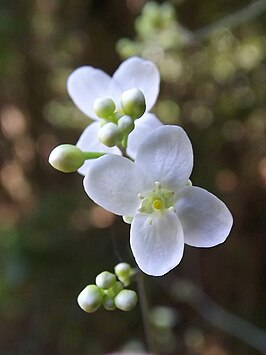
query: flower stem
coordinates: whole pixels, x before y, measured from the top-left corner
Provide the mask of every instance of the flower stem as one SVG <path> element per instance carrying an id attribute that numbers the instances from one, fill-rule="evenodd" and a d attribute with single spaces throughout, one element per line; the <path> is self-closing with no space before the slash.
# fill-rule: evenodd
<path id="1" fill-rule="evenodd" d="M 86 160 L 89 159 L 95 159 L 100 157 L 106 154 L 105 152 L 88 152 L 84 151 L 83 154 L 83 155 Z"/>
<path id="2" fill-rule="evenodd" d="M 149 316 L 149 310 L 147 297 L 145 287 L 144 278 L 143 274 L 141 271 L 137 272 L 136 277 L 138 288 L 138 294 L 141 311 L 143 324 L 148 351 L 153 355 L 159 355 L 159 354 L 152 332 Z"/>

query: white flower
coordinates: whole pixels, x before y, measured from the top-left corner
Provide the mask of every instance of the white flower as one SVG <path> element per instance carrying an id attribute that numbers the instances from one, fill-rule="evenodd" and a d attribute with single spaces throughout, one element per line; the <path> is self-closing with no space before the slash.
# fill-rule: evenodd
<path id="1" fill-rule="evenodd" d="M 153 130 L 142 142 L 138 149 L 135 162 L 117 155 L 108 154 L 96 160 L 89 170 L 84 180 L 84 188 L 89 197 L 104 208 L 118 215 L 133 216 L 130 235 L 130 242 L 133 254 L 140 269 L 149 275 L 160 276 L 166 273 L 178 265 L 183 255 L 184 243 L 198 247 L 210 247 L 224 242 L 231 229 L 233 221 L 231 214 L 223 202 L 206 190 L 192 186 L 189 180 L 193 166 L 193 153 L 190 141 L 183 129 L 176 126 L 162 126 Z"/>
<path id="2" fill-rule="evenodd" d="M 140 89 L 144 95 L 146 103 L 146 113 L 150 110 L 156 102 L 159 91 L 160 78 L 158 69 L 152 62 L 136 57 L 131 57 L 121 64 L 112 77 L 100 70 L 93 67 L 87 66 L 80 67 L 70 74 L 67 84 L 68 93 L 78 108 L 86 115 L 95 120 L 95 121 L 86 128 L 82 134 L 76 145 L 82 150 L 91 151 L 97 151 L 117 154 L 121 154 L 120 150 L 116 147 L 109 148 L 100 142 L 98 138 L 98 132 L 100 128 L 100 121 L 93 108 L 96 99 L 101 98 L 111 98 L 115 103 L 117 110 L 121 110 L 121 104 L 120 100 L 122 93 L 130 89 Z M 136 154 L 136 148 L 142 139 L 142 130 L 144 135 L 154 127 L 161 125 L 160 121 L 153 114 L 145 113 L 142 117 L 135 121 L 136 129 L 129 135 L 128 144 L 128 154 L 134 158 Z M 85 175 L 92 161 L 88 161 L 78 170 L 81 174 Z M 134 141 L 129 137 L 134 133 Z"/>

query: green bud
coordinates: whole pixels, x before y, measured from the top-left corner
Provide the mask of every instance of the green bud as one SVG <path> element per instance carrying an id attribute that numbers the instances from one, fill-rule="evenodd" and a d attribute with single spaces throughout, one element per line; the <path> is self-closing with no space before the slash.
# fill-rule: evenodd
<path id="1" fill-rule="evenodd" d="M 95 312 L 101 305 L 103 301 L 103 295 L 102 291 L 98 286 L 94 285 L 88 285 L 79 295 L 77 299 L 79 305 L 85 312 L 90 313 Z"/>
<path id="2" fill-rule="evenodd" d="M 103 300 L 103 305 L 106 310 L 112 310 L 116 309 L 116 306 L 114 302 L 114 298 L 107 294 L 105 294 Z"/>
<path id="3" fill-rule="evenodd" d="M 128 263 L 123 262 L 118 264 L 117 264 L 114 269 L 116 275 L 119 280 L 126 286 L 130 285 L 131 277 L 134 273 L 134 271 Z"/>
<path id="4" fill-rule="evenodd" d="M 137 302 L 137 295 L 135 291 L 123 289 L 115 298 L 115 304 L 118 309 L 125 311 L 131 311 L 135 306 Z"/>
<path id="5" fill-rule="evenodd" d="M 112 147 L 120 143 L 120 142 L 122 138 L 122 133 L 117 125 L 112 122 L 109 122 L 99 129 L 98 133 L 98 137 L 100 141 L 100 142 L 109 147 Z"/>
<path id="6" fill-rule="evenodd" d="M 134 119 L 141 117 L 144 113 L 146 109 L 145 97 L 144 96 L 142 92 L 138 89 L 131 89 L 124 92 L 121 97 L 121 104 L 123 111 L 126 115 L 128 115 Z"/>
<path id="7" fill-rule="evenodd" d="M 98 275 L 97 274 L 96 281 L 96 285 L 101 288 L 104 289 L 108 289 L 113 286 L 116 282 L 116 277 L 114 274 L 107 271 L 103 271 L 103 272 Z"/>
<path id="8" fill-rule="evenodd" d="M 118 121 L 118 126 L 124 134 L 129 134 L 132 130 L 133 132 L 134 126 L 135 126 L 133 121 L 131 117 L 126 115 L 123 115 Z"/>
<path id="9" fill-rule="evenodd" d="M 93 109 L 97 116 L 101 118 L 107 118 L 114 113 L 114 112 L 116 108 L 114 101 L 110 98 L 97 98 L 94 102 Z"/>
<path id="10" fill-rule="evenodd" d="M 73 145 L 67 144 L 62 144 L 53 149 L 49 157 L 49 163 L 56 169 L 63 172 L 67 173 L 74 172 L 80 168 L 84 163 L 85 159 L 83 152 L 77 147 Z"/>

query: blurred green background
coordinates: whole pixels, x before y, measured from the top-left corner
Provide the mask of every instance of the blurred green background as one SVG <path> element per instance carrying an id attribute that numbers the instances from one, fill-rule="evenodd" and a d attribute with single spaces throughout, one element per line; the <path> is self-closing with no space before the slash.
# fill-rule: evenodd
<path id="1" fill-rule="evenodd" d="M 187 247 L 181 264 L 164 278 L 145 278 L 152 314 L 153 330 L 160 354 L 224 355 L 229 354 L 266 354 L 266 215 L 265 193 L 266 181 L 266 144 L 265 136 L 266 112 L 266 1 L 226 0 L 180 0 L 148 3 L 144 0 L 28 0 L 1 0 L 0 9 L 0 267 L 0 355 L 79 355 L 102 354 L 123 349 L 145 349 L 145 339 L 139 306 L 131 313 L 99 311 L 89 316 L 78 307 L 76 297 L 87 284 L 92 283 L 99 272 L 112 269 L 117 262 L 122 260 L 134 263 L 129 247 L 128 228 L 120 219 L 94 205 L 86 196 L 82 187 L 82 177 L 77 174 L 62 174 L 52 169 L 47 162 L 49 152 L 60 143 L 75 143 L 90 120 L 79 112 L 67 95 L 66 80 L 71 71 L 81 65 L 92 65 L 112 74 L 123 59 L 135 54 L 154 61 L 160 69 L 162 81 L 159 100 L 153 110 L 164 123 L 181 125 L 188 132 L 194 148 L 195 160 L 192 182 L 217 194 L 228 206 L 234 217 L 234 226 L 231 235 L 223 245 L 209 249 Z"/>

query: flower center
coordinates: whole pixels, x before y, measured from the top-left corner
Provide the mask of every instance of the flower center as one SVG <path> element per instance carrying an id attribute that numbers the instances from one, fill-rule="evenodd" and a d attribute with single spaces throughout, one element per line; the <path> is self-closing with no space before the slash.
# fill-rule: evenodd
<path id="1" fill-rule="evenodd" d="M 140 213 L 145 213 L 162 212 L 167 209 L 172 208 L 173 208 L 175 202 L 176 202 L 177 198 L 175 193 L 164 188 L 163 188 L 159 182 L 155 182 L 155 189 L 144 194 L 145 195 L 139 194 L 139 198 L 141 199 L 141 204 L 139 210 Z"/>
<path id="2" fill-rule="evenodd" d="M 163 203 L 161 199 L 154 199 L 153 202 L 152 206 L 154 208 L 152 209 L 159 210 L 162 208 L 163 204 Z"/>

